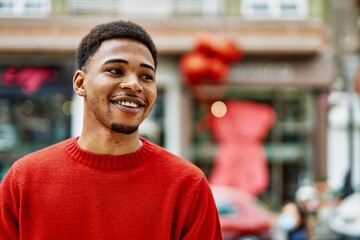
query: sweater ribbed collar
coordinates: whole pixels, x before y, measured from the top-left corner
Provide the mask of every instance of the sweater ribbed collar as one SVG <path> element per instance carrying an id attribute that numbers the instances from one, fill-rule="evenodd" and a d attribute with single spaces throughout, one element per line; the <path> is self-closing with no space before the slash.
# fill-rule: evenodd
<path id="1" fill-rule="evenodd" d="M 67 145 L 67 151 L 69 156 L 74 160 L 79 163 L 93 168 L 106 169 L 118 169 L 129 168 L 137 166 L 142 164 L 147 161 L 153 152 L 153 144 L 143 138 L 139 139 L 144 143 L 138 150 L 132 153 L 121 155 L 105 155 L 92 153 L 82 149 L 77 143 L 78 137 L 70 139 Z"/>

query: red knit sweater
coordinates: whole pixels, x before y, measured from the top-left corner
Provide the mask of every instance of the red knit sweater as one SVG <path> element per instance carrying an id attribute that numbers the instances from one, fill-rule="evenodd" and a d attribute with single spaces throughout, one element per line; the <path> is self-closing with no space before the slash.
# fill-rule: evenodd
<path id="1" fill-rule="evenodd" d="M 202 171 L 187 161 L 176 156 L 144 139 L 142 147 L 134 153 L 118 156 L 100 155 L 91 153 L 83 150 L 77 145 L 76 138 L 72 138 L 39 151 L 30 154 L 15 162 L 4 178 L 0 186 L 0 239 L 5 240 L 21 239 L 52 240 L 107 240 L 112 239 L 137 240 L 150 239 L 163 240 L 176 239 L 203 240 L 222 239 L 218 215 L 210 188 Z"/>

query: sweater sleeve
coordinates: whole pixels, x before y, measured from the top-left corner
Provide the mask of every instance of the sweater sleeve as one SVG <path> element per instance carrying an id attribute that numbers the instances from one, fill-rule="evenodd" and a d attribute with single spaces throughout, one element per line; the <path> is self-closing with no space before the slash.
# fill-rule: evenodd
<path id="1" fill-rule="evenodd" d="M 186 219 L 182 233 L 182 240 L 204 239 L 211 240 L 223 240 L 222 233 L 218 213 L 215 203 L 214 198 L 209 185 L 205 177 L 201 181 L 194 197 Z"/>
<path id="2" fill-rule="evenodd" d="M 16 184 L 15 185 L 14 169 L 11 167 L 0 184 L 0 239 L 15 240 L 19 240 L 19 205 L 20 207 L 18 188 Z"/>

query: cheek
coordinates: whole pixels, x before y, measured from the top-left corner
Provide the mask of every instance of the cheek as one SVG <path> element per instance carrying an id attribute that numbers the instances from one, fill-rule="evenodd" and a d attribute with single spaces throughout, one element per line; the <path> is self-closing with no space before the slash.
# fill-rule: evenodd
<path id="1" fill-rule="evenodd" d="M 150 115 L 149 114 L 152 110 L 154 107 L 156 101 L 157 95 L 157 91 L 153 91 L 150 93 L 149 91 L 147 97 L 148 103 L 149 105 L 147 110 L 145 111 L 147 112 L 146 115 Z"/>
<path id="2" fill-rule="evenodd" d="M 108 107 L 104 106 L 109 104 L 106 98 L 97 92 L 89 92 L 87 95 L 87 100 L 89 107 L 97 111 L 105 111 Z"/>
<path id="3" fill-rule="evenodd" d="M 358 92 L 356 93 L 360 95 L 360 67 L 358 67 L 355 74 L 355 91 Z"/>
<path id="4" fill-rule="evenodd" d="M 155 102 L 155 101 L 157 97 L 157 90 L 156 85 L 153 89 L 152 88 L 150 92 L 152 101 Z"/>
<path id="5" fill-rule="evenodd" d="M 155 90 L 155 93 L 153 95 L 153 105 L 155 103 L 157 96 L 157 92 Z"/>
<path id="6" fill-rule="evenodd" d="M 157 96 L 157 88 L 155 84 L 152 86 L 147 85 L 143 86 L 143 87 L 145 95 L 145 99 L 146 98 L 148 102 L 150 107 L 152 107 L 155 103 Z"/>
<path id="7" fill-rule="evenodd" d="M 111 86 L 104 84 L 93 83 L 92 86 L 87 89 L 87 96 L 92 99 L 92 102 L 99 104 L 103 104 L 107 102 L 108 95 L 106 94 L 108 93 L 112 90 Z"/>

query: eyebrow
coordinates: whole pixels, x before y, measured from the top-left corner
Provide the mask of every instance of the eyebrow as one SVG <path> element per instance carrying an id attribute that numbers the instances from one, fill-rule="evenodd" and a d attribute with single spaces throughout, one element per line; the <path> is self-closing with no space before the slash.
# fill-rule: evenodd
<path id="1" fill-rule="evenodd" d="M 105 61 L 103 65 L 105 65 L 111 63 L 119 63 L 128 64 L 130 63 L 126 60 L 119 58 L 115 58 L 117 59 L 110 59 L 106 61 Z M 153 70 L 155 73 L 155 68 L 152 66 L 148 64 L 142 63 L 141 62 L 140 66 L 143 67 Z"/>
<path id="2" fill-rule="evenodd" d="M 117 58 L 118 59 L 108 59 L 110 60 L 105 61 L 103 65 L 105 65 L 111 63 L 123 63 L 128 64 L 130 63 L 126 60 Z"/>
<path id="3" fill-rule="evenodd" d="M 140 66 L 143 67 L 153 70 L 155 73 L 155 68 L 152 66 L 148 64 L 142 63 L 141 62 Z"/>

